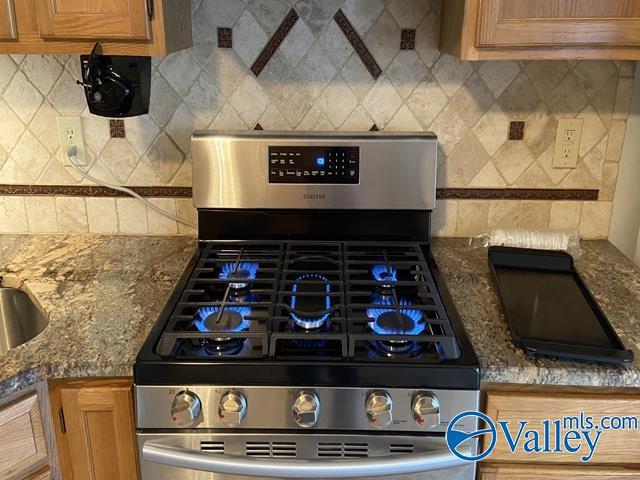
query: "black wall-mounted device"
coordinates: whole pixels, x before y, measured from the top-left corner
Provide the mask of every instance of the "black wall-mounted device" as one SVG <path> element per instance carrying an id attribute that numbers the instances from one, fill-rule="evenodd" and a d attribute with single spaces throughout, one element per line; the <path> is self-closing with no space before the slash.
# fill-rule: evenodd
<path id="1" fill-rule="evenodd" d="M 77 82 L 84 87 L 86 97 L 90 112 L 96 115 L 110 117 L 130 117 L 148 113 L 149 107 L 151 71 L 151 58 L 138 56 L 111 56 L 98 54 L 100 44 L 96 44 L 91 54 L 81 56 L 82 82 Z"/>

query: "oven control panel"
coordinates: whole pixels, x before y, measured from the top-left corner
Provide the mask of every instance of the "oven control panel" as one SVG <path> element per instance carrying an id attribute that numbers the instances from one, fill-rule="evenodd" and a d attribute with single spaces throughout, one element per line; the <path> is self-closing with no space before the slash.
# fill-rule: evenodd
<path id="1" fill-rule="evenodd" d="M 314 184 L 359 184 L 359 166 L 360 156 L 359 147 L 353 146 L 268 146 L 269 178 L 269 183 Z"/>

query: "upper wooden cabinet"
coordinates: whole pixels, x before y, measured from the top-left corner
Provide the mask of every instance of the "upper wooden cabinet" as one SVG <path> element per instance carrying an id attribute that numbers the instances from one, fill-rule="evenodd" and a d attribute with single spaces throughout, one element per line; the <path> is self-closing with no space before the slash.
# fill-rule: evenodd
<path id="1" fill-rule="evenodd" d="M 546 0 L 445 0 L 443 4 L 443 13 L 441 35 L 441 50 L 467 60 L 502 59 L 640 59 L 640 0 L 574 0 L 570 1 Z"/>
<path id="2" fill-rule="evenodd" d="M 104 39 L 117 39 L 148 40 L 150 36 L 150 6 L 145 1 L 137 0 L 35 0 L 36 10 L 40 32 L 43 37 L 79 39 L 100 37 Z"/>
<path id="3" fill-rule="evenodd" d="M 8 40 L 13 41 L 17 39 L 17 28 L 15 18 L 14 0 L 0 0 L 0 41 L 6 41 Z"/>
<path id="4" fill-rule="evenodd" d="M 89 54 L 95 42 L 101 42 L 103 54 L 126 55 L 161 56 L 192 46 L 191 13 L 191 0 L 0 0 L 0 53 Z"/>

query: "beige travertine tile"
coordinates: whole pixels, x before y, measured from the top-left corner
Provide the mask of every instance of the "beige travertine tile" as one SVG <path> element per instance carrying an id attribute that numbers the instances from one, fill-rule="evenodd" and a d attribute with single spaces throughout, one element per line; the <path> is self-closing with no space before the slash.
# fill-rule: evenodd
<path id="1" fill-rule="evenodd" d="M 508 185 L 515 183 L 518 178 L 524 173 L 534 160 L 528 148 L 524 142 L 516 141 L 507 141 L 497 153 L 493 160 L 495 166 L 505 179 Z"/>
<path id="2" fill-rule="evenodd" d="M 612 210 L 612 203 L 608 202 L 584 202 L 582 210 L 580 225 L 580 233 L 582 238 L 591 239 L 605 238 L 608 236 Z"/>
<path id="3" fill-rule="evenodd" d="M 506 182 L 492 163 L 488 162 L 468 184 L 467 187 L 491 188 L 502 187 L 506 186 Z"/>
<path id="4" fill-rule="evenodd" d="M 582 202 L 574 201 L 554 201 L 551 205 L 549 224 L 549 230 L 560 231 L 578 232 L 579 230 L 582 206 Z"/>
<path id="5" fill-rule="evenodd" d="M 608 79 L 616 74 L 616 69 L 612 61 L 602 61 L 582 60 L 574 67 L 574 72 L 588 96 L 592 97 L 604 86 Z"/>
<path id="6" fill-rule="evenodd" d="M 386 124 L 393 116 L 399 108 L 402 102 L 402 99 L 393 85 L 386 77 L 381 76 L 363 100 L 363 104 L 380 129 L 383 128 Z"/>
<path id="7" fill-rule="evenodd" d="M 620 160 L 626 129 L 626 120 L 612 120 L 608 138 L 608 142 L 606 152 L 606 161 L 618 162 Z"/>
<path id="8" fill-rule="evenodd" d="M 481 234 L 486 233 L 488 229 L 489 202 L 478 200 L 462 200 L 458 202 L 458 216 L 456 230 L 456 236 L 475 236 Z"/>
<path id="9" fill-rule="evenodd" d="M 89 231 L 93 233 L 98 233 L 113 234 L 118 233 L 118 217 L 116 207 L 116 200 L 112 198 L 87 198 L 86 200 Z"/>
<path id="10" fill-rule="evenodd" d="M 516 77 L 520 71 L 520 69 L 517 62 L 507 61 L 485 61 L 480 66 L 478 71 L 483 80 L 492 93 L 494 98 L 498 98 Z"/>
<path id="11" fill-rule="evenodd" d="M 137 234 L 145 234 L 149 232 L 146 207 L 143 203 L 136 199 L 132 198 L 116 198 L 116 204 L 118 216 L 119 230 L 122 233 Z"/>
<path id="12" fill-rule="evenodd" d="M 6 89 L 3 95 L 7 103 L 20 118 L 24 123 L 29 123 L 38 109 L 43 99 L 43 97 L 38 90 L 20 70 L 14 76 L 11 82 Z"/>
<path id="13" fill-rule="evenodd" d="M 456 233 L 456 229 L 458 209 L 458 202 L 455 200 L 437 200 L 435 209 L 432 215 L 432 233 L 434 236 L 441 237 L 454 236 Z"/>
<path id="14" fill-rule="evenodd" d="M 178 198 L 176 201 L 176 205 L 177 217 L 190 223 L 197 225 L 197 212 L 193 205 L 193 199 Z M 178 229 L 179 233 L 188 234 L 193 234 L 197 233 L 195 229 L 187 225 L 181 224 L 183 223 L 178 223 Z"/>
<path id="15" fill-rule="evenodd" d="M 391 0 L 388 4 L 387 8 L 401 28 L 416 28 L 429 9 L 427 2 L 417 2 L 413 0 Z"/>
<path id="16" fill-rule="evenodd" d="M 494 103 L 484 116 L 479 121 L 472 130 L 489 155 L 493 156 L 507 140 L 507 136 L 509 125 L 509 120 L 497 103 Z"/>
<path id="17" fill-rule="evenodd" d="M 178 227 L 176 221 L 158 212 L 149 206 L 147 206 L 149 233 L 154 234 L 174 234 L 178 233 Z M 164 211 L 176 217 L 176 203 L 174 198 L 156 198 L 154 199 L 149 199 L 151 203 L 155 205 Z"/>
<path id="18" fill-rule="evenodd" d="M 616 188 L 616 184 L 618 176 L 618 170 L 619 168 L 618 163 L 612 162 L 607 162 L 604 164 L 602 181 L 598 197 L 600 201 L 606 201 L 610 202 L 613 201 Z"/>
<path id="19" fill-rule="evenodd" d="M 547 98 L 556 87 L 565 77 L 569 71 L 565 63 L 561 61 L 534 61 L 526 63 L 525 72 L 529 77 L 538 93 L 544 98 Z"/>
<path id="20" fill-rule="evenodd" d="M 464 187 L 478 174 L 489 160 L 489 157 L 473 133 L 470 133 L 456 148 L 447 160 L 446 164 L 442 166 L 445 179 L 444 185 L 448 187 Z"/>
<path id="21" fill-rule="evenodd" d="M 529 116 L 540 104 L 541 100 L 531 82 L 525 73 L 521 72 L 499 98 L 498 102 L 506 115 L 512 120 L 526 120 Z"/>
<path id="22" fill-rule="evenodd" d="M 28 226 L 23 197 L 16 196 L 0 196 L 0 231 L 4 233 L 22 233 L 28 231 Z"/>
<path id="23" fill-rule="evenodd" d="M 582 110 L 578 116 L 578 118 L 583 118 L 583 129 L 579 149 L 579 155 L 583 156 L 589 152 L 606 134 L 607 130 L 596 111 L 589 105 Z"/>
<path id="24" fill-rule="evenodd" d="M 88 226 L 87 213 L 85 199 L 80 197 L 56 197 L 56 207 L 59 229 L 63 232 L 81 233 L 88 232 Z"/>
<path id="25" fill-rule="evenodd" d="M 446 94 L 451 97 L 459 90 L 473 72 L 470 62 L 463 62 L 452 56 L 443 54 L 433 68 L 433 74 L 436 79 Z"/>
<path id="26" fill-rule="evenodd" d="M 626 119 L 629 113 L 630 104 L 634 81 L 633 78 L 620 78 L 618 82 L 613 113 L 613 119 Z"/>
<path id="27" fill-rule="evenodd" d="M 468 128 L 472 128 L 487 111 L 493 103 L 493 97 L 491 92 L 477 73 L 474 73 L 451 99 L 451 103 L 462 118 Z"/>
<path id="28" fill-rule="evenodd" d="M 551 202 L 545 201 L 534 200 L 532 201 L 521 201 L 520 204 L 518 224 L 519 229 L 520 228 L 547 230 L 549 227 L 549 223 Z"/>
<path id="29" fill-rule="evenodd" d="M 436 117 L 444 108 L 447 104 L 448 100 L 445 94 L 432 76 L 428 76 L 425 80 L 418 85 L 408 99 L 406 103 L 423 127 L 428 128 Z"/>
<path id="30" fill-rule="evenodd" d="M 438 49 L 439 39 L 440 17 L 432 11 L 428 14 L 418 26 L 416 30 L 416 51 L 427 67 L 432 67 L 439 57 L 440 53 Z"/>
<path id="31" fill-rule="evenodd" d="M 418 132 L 424 130 L 406 105 L 403 105 L 385 127 L 385 130 L 392 131 Z"/>
<path id="32" fill-rule="evenodd" d="M 495 200 L 490 201 L 488 222 L 488 230 L 499 229 L 512 229 L 517 228 L 519 224 L 520 206 L 520 202 L 516 200 Z"/>
<path id="33" fill-rule="evenodd" d="M 381 68 L 385 69 L 397 54 L 400 48 L 398 40 L 400 36 L 400 29 L 391 14 L 385 10 L 377 19 L 364 38 L 365 43 Z"/>
<path id="34" fill-rule="evenodd" d="M 438 116 L 435 121 L 431 124 L 430 128 L 438 137 L 440 146 L 445 154 L 449 154 L 464 137 L 467 131 L 463 120 L 450 103 Z"/>
<path id="35" fill-rule="evenodd" d="M 29 228 L 29 232 L 38 233 L 52 233 L 57 232 L 59 228 L 57 220 L 56 205 L 55 197 L 41 197 L 25 197 L 24 201 Z"/>

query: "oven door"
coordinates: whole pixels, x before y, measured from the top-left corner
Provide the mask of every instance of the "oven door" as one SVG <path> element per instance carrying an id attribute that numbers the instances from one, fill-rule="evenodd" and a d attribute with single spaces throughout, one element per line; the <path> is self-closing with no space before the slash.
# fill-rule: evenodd
<path id="1" fill-rule="evenodd" d="M 460 460 L 448 450 L 443 436 L 397 436 L 300 433 L 292 434 L 246 433 L 228 434 L 183 432 L 179 433 L 137 433 L 142 480 L 245 480 L 263 477 L 281 479 L 295 478 L 316 479 L 342 478 L 359 479 L 378 477 L 401 480 L 415 479 L 428 480 L 475 480 L 475 463 Z M 476 442 L 470 441 L 467 446 L 466 456 L 475 453 Z"/>

